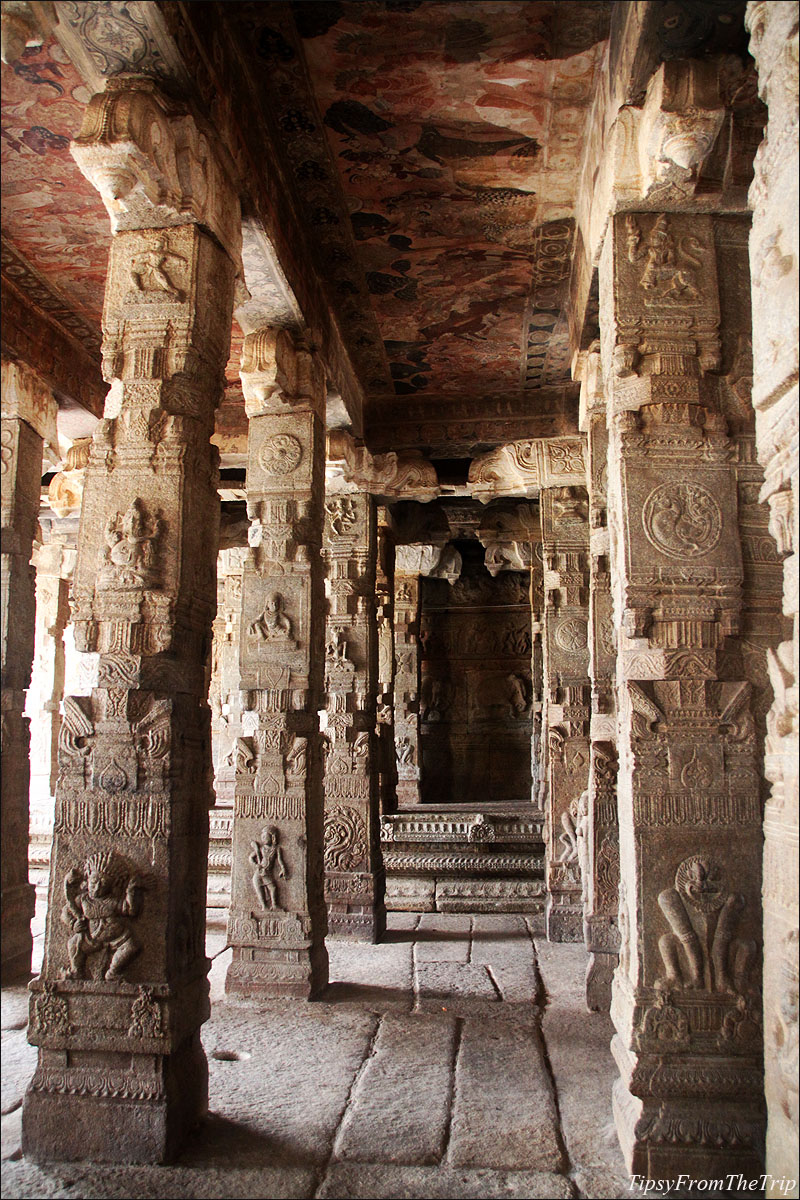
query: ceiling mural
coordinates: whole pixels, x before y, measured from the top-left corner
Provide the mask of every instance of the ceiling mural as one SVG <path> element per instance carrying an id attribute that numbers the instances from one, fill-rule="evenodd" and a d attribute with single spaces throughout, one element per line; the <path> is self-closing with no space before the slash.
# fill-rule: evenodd
<path id="1" fill-rule="evenodd" d="M 4 240 L 14 248 L 4 253 L 3 270 L 28 294 L 96 354 L 111 234 L 107 213 L 97 192 L 82 175 L 70 154 L 69 143 L 79 129 L 90 92 L 58 42 L 53 37 L 38 48 L 29 48 L 14 66 L 2 65 L 2 220 Z M 64 320 L 64 310 L 73 314 L 69 321 Z"/>
<path id="2" fill-rule="evenodd" d="M 560 312 L 573 235 L 572 217 L 584 123 L 604 45 L 608 6 L 513 2 L 425 3 L 305 3 L 292 5 L 317 103 L 333 153 L 371 303 L 380 330 L 396 396 L 507 395 L 569 378 L 566 323 Z"/>

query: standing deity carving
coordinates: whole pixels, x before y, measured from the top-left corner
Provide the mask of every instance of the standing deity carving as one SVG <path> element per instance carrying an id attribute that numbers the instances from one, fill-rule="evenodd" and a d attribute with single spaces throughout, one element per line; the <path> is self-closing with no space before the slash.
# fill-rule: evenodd
<path id="1" fill-rule="evenodd" d="M 275 826 L 267 826 L 261 830 L 261 840 L 252 840 L 249 860 L 255 868 L 252 878 L 252 885 L 262 910 L 267 911 L 282 908 L 277 899 L 276 873 L 279 879 L 287 879 L 287 871 L 279 841 L 279 832 Z"/>
<path id="2" fill-rule="evenodd" d="M 153 586 L 156 582 L 155 561 L 156 541 L 162 531 L 163 523 L 158 517 L 148 520 L 141 500 L 134 499 L 124 514 L 116 514 L 109 518 L 104 531 L 105 549 L 105 564 L 99 572 L 99 585 L 109 587 L 142 587 Z"/>
<path id="3" fill-rule="evenodd" d="M 66 977 L 82 980 L 87 977 L 87 958 L 100 954 L 99 978 L 106 980 L 120 978 L 124 969 L 142 948 L 131 929 L 131 921 L 140 914 L 142 881 L 132 874 L 124 860 L 113 851 L 92 855 L 81 868 L 71 868 L 64 881 L 65 903 L 61 918 L 73 932 L 68 941 L 69 967 Z"/>

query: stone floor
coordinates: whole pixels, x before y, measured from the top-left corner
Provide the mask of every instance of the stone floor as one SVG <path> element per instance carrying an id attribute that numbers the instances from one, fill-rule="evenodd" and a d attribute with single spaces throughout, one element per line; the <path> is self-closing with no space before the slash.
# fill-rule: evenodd
<path id="1" fill-rule="evenodd" d="M 21 1098 L 35 1062 L 35 1050 L 25 1042 L 27 998 L 24 987 L 3 991 L 2 1186 L 3 1197 L 322 1197 L 335 1198 L 488 1197 L 618 1197 L 631 1195 L 612 1124 L 609 1090 L 616 1073 L 609 1049 L 611 1026 L 607 1017 L 586 1012 L 583 997 L 584 948 L 549 944 L 537 936 L 525 916 L 393 913 L 386 942 L 378 947 L 329 942 L 332 982 L 323 1002 L 272 1002 L 250 1007 L 224 1002 L 223 983 L 229 957 L 223 930 L 209 929 L 208 952 L 212 960 L 212 1017 L 203 1032 L 210 1065 L 210 1118 L 175 1166 L 166 1167 L 33 1166 L 20 1157 Z M 41 915 L 36 930 L 37 954 L 41 953 Z"/>

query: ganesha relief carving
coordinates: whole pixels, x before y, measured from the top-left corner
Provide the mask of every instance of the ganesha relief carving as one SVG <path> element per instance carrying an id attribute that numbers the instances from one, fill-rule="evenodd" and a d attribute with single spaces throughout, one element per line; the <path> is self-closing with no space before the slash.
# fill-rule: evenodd
<path id="1" fill-rule="evenodd" d="M 696 559 L 706 555 L 714 549 L 719 541 L 723 522 L 720 507 L 710 492 L 700 485 L 683 481 L 661 484 L 652 490 L 644 502 L 642 513 L 642 523 L 647 540 L 661 553 L 673 559 Z"/>
<path id="2" fill-rule="evenodd" d="M 109 518 L 104 531 L 105 548 L 104 561 L 98 576 L 98 586 L 110 588 L 132 588 L 157 586 L 159 574 L 155 568 L 156 552 L 156 542 L 164 527 L 163 521 L 157 517 L 148 519 L 141 499 L 134 499 L 124 514 L 119 513 Z"/>

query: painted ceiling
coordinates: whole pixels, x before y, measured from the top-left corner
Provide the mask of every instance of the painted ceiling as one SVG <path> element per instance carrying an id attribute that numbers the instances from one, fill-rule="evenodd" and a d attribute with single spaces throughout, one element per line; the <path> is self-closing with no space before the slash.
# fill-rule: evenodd
<path id="1" fill-rule="evenodd" d="M 317 105 L 334 160 L 390 372 L 394 396 L 505 396 L 569 378 L 568 350 L 561 306 L 573 235 L 572 221 L 584 126 L 607 36 L 608 5 L 519 2 L 345 2 L 292 5 Z"/>

